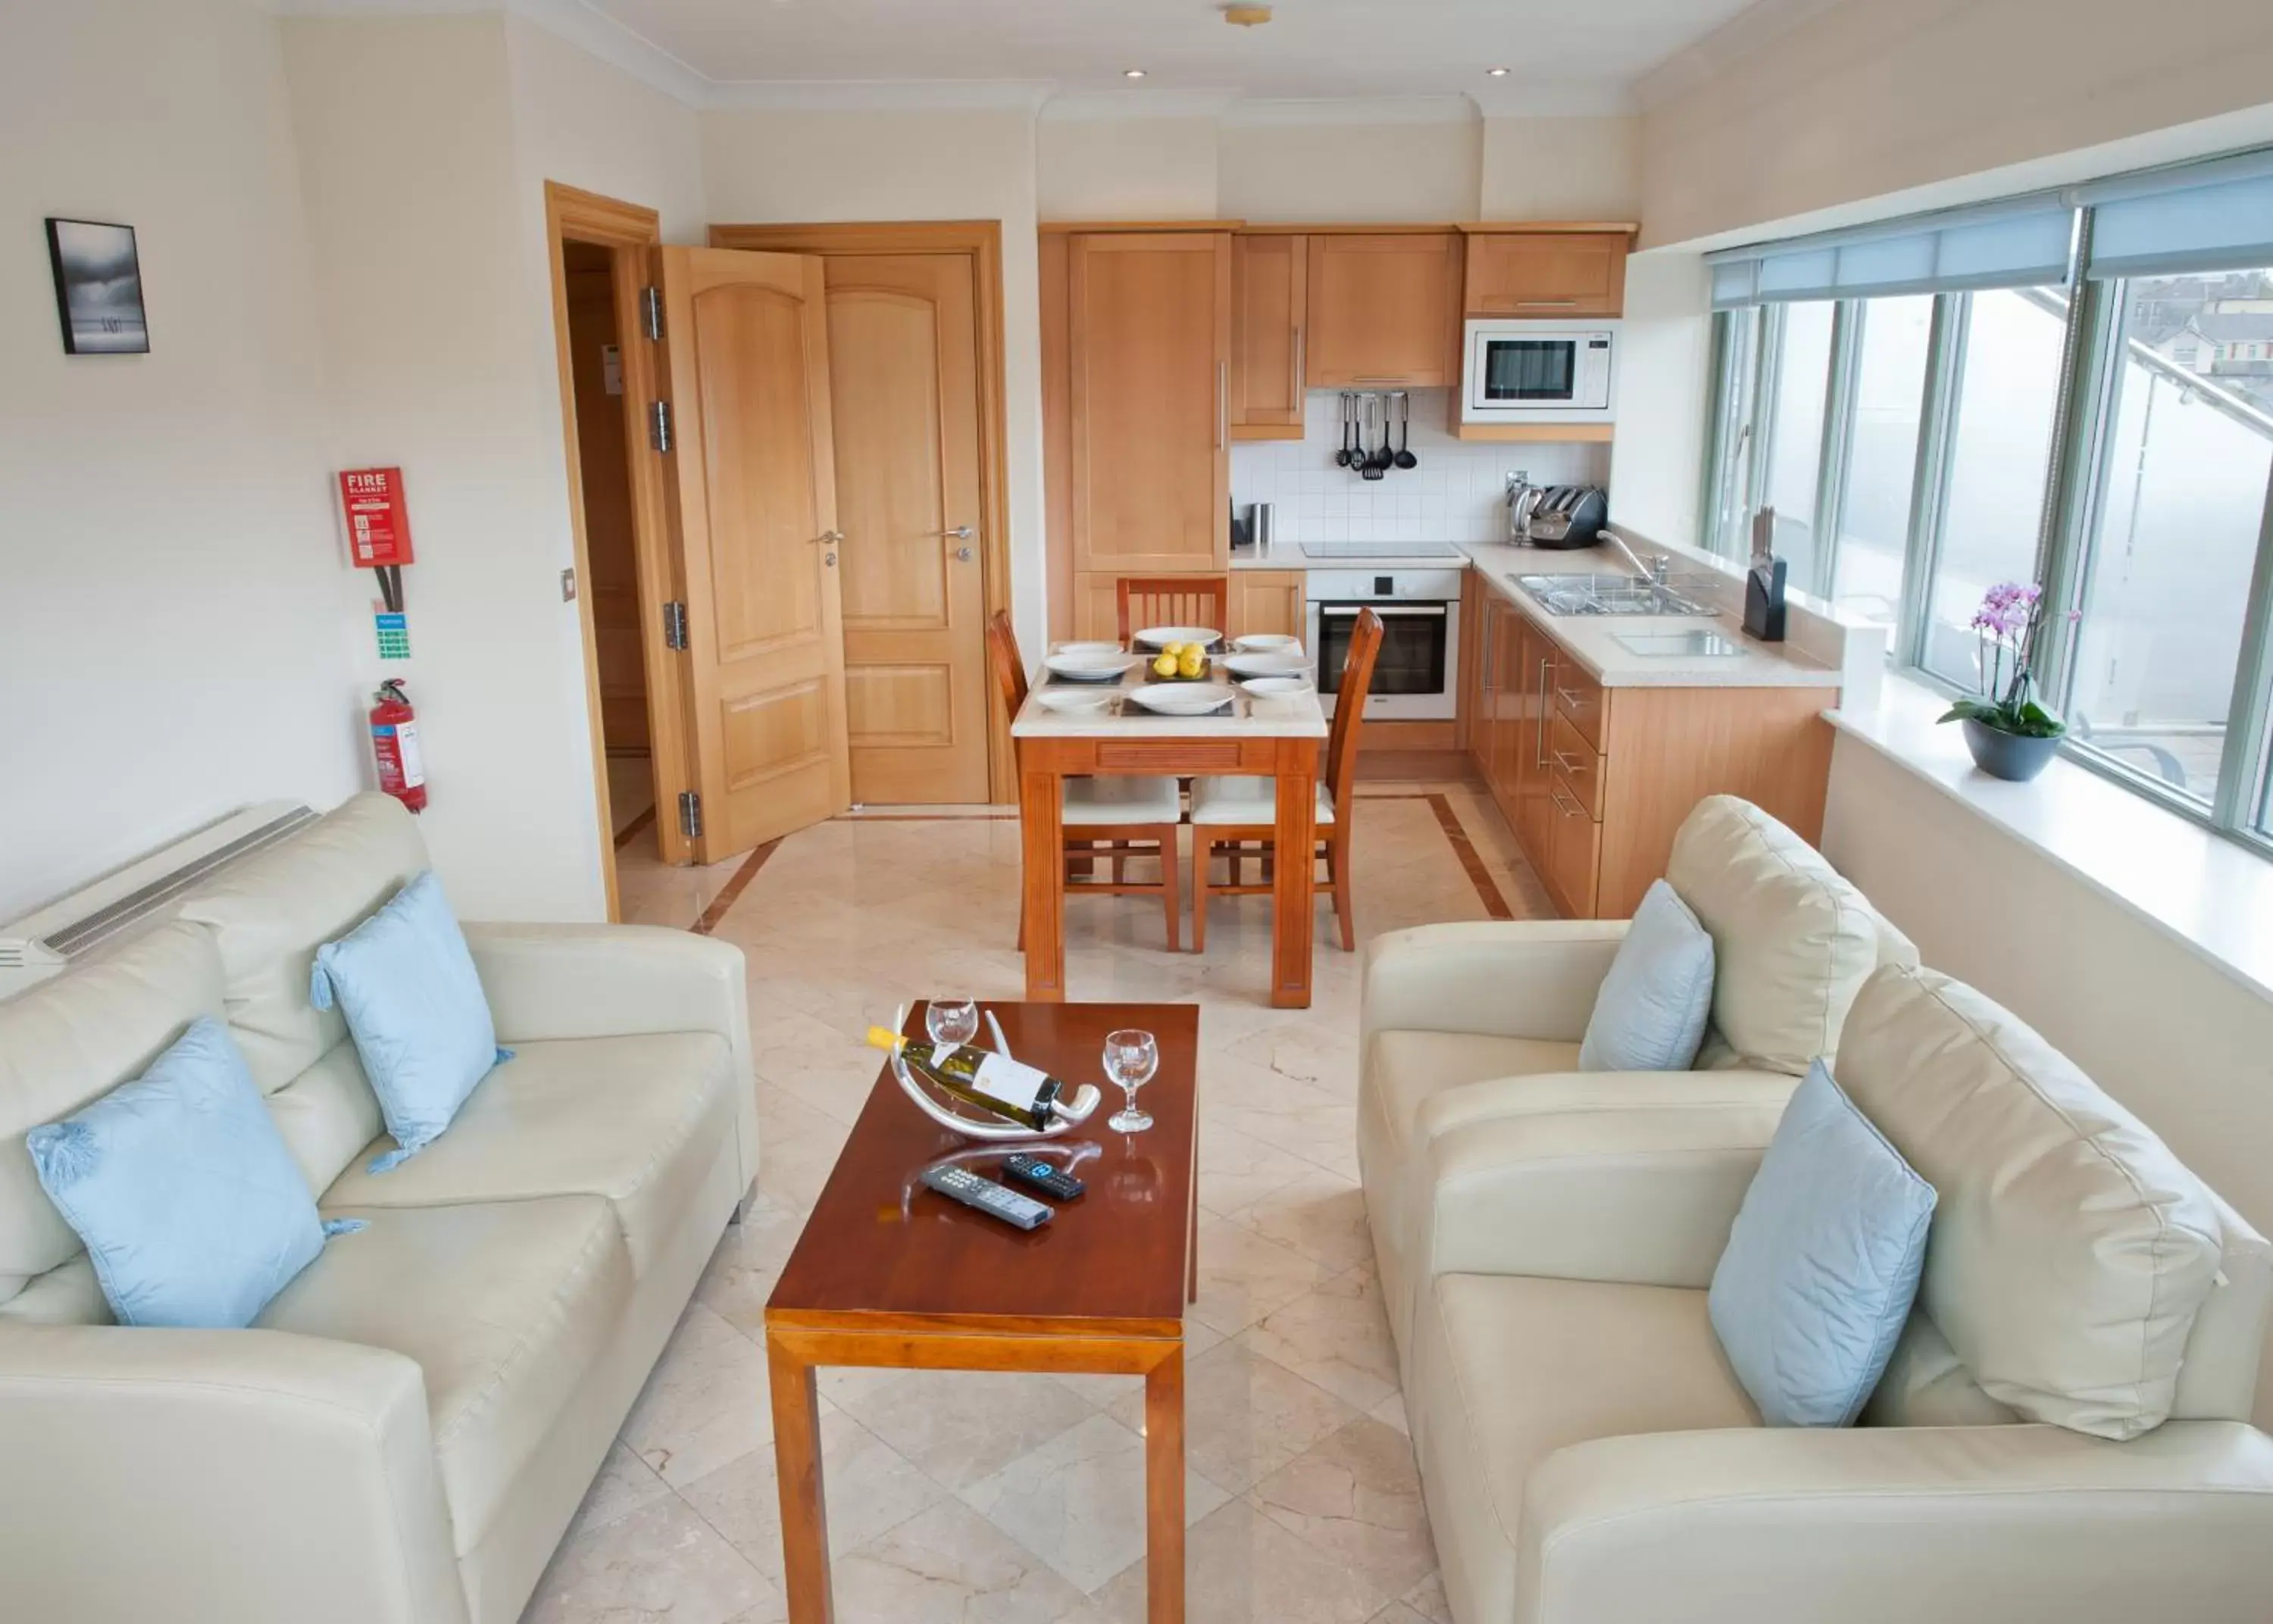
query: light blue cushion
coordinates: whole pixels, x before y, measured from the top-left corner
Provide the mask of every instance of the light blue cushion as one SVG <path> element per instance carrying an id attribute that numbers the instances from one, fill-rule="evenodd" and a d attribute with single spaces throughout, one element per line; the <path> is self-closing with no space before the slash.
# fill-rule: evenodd
<path id="1" fill-rule="evenodd" d="M 1659 879 L 1647 890 L 1597 996 L 1578 1059 L 1580 1071 L 1677 1071 L 1692 1068 L 1703 1039 L 1712 1002 L 1715 967 L 1714 940 L 1668 882 Z"/>
<path id="2" fill-rule="evenodd" d="M 274 1296 L 320 1253 L 326 1231 L 311 1194 L 225 1027 L 210 1016 L 194 1022 L 140 1079 L 123 1084 L 62 1122 L 32 1128 L 26 1140 L 41 1186 L 86 1247 L 98 1280 L 116 1319 L 124 1325 L 225 1328 L 247 1327 Z"/>
<path id="3" fill-rule="evenodd" d="M 385 1171 L 424 1147 L 447 1128 L 461 1104 L 494 1065 L 511 1057 L 496 1044 L 493 1022 L 474 962 L 436 875 L 423 872 L 349 936 L 317 950 L 310 994 L 319 1010 L 339 1004 L 397 1150 L 373 1160 L 371 1171 Z"/>
<path id="4" fill-rule="evenodd" d="M 1770 1426 L 1851 1426 L 1881 1376 L 1909 1313 L 1918 1284 L 1937 1195 L 1849 1101 L 1819 1059 L 1793 1096 L 1742 1205 L 1710 1286 L 1710 1320 L 1737 1375 Z"/>

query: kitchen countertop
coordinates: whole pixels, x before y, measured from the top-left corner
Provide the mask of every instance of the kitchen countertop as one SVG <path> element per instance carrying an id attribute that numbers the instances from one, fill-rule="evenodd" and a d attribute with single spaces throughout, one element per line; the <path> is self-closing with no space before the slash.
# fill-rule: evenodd
<path id="1" fill-rule="evenodd" d="M 1555 616 L 1513 581 L 1520 574 L 1632 574 L 1632 566 L 1616 549 L 1602 546 L 1565 550 L 1519 547 L 1501 543 L 1459 543 L 1482 580 L 1527 617 L 1607 687 L 1841 687 L 1841 671 L 1812 660 L 1789 646 L 1758 642 L 1744 635 L 1739 588 L 1722 580 L 1675 568 L 1671 582 L 1675 589 L 1720 610 L 1713 617 Z M 1732 655 L 1647 655 L 1635 653 L 1618 640 L 1619 634 L 1677 634 L 1699 631 L 1717 632 L 1740 646 L 1742 652 Z"/>
<path id="2" fill-rule="evenodd" d="M 1276 570 L 1279 571 L 1426 569 L 1465 570 L 1468 566 L 1469 558 L 1457 551 L 1464 543 L 1448 541 L 1442 544 L 1456 550 L 1456 556 L 1426 558 L 1391 556 L 1359 556 L 1345 558 L 1312 558 L 1304 554 L 1299 543 L 1280 543 L 1270 549 L 1234 551 L 1228 561 L 1230 570 Z"/>

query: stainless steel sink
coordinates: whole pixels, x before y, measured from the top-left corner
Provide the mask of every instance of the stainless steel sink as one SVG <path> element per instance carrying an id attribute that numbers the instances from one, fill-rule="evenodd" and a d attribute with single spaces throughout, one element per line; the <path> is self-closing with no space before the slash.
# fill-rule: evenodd
<path id="1" fill-rule="evenodd" d="M 1522 575 L 1514 577 L 1515 583 L 1553 616 L 1712 617 L 1718 611 L 1676 591 L 1639 577 L 1589 573 L 1567 575 Z"/>

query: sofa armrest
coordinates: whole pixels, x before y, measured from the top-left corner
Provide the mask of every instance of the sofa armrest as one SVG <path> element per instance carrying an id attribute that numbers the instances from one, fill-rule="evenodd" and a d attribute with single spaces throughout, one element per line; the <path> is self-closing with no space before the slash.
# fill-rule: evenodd
<path id="1" fill-rule="evenodd" d="M 1386 932 L 1374 938 L 1363 951 L 1361 1043 L 1376 1031 L 1399 1029 L 1473 1033 L 1546 1041 L 1577 1042 L 1583 1038 L 1599 987 L 1629 926 L 1625 921 L 1497 921 L 1433 924 Z"/>
<path id="2" fill-rule="evenodd" d="M 1534 1471 L 1527 1486 L 1519 1537 L 1517 1624 L 1605 1624 L 1679 1617 L 1688 1624 L 1754 1624 L 1762 1620 L 1839 1620 L 1841 1624 L 2005 1624 L 2022 1618 L 2098 1624 L 2184 1618 L 2191 1624 L 2257 1624 L 2273 1596 L 2273 1441 L 2242 1422 L 2176 1422 L 2121 1444 L 2037 1424 L 1924 1429 L 1757 1429 L 1666 1433 L 1594 1440 L 1554 1452 Z"/>
<path id="3" fill-rule="evenodd" d="M 418 1365 L 402 1355 L 364 1345 L 270 1331 L 23 1326 L 0 1328 L 0 1573 L 6 1574 L 4 1613 L 26 1619 L 213 1619 L 236 1624 L 462 1624 L 467 1612 Z"/>
<path id="4" fill-rule="evenodd" d="M 1589 1074 L 1567 1079 L 1525 1079 L 1534 1090 L 1570 1096 L 1557 1108 L 1480 1117 L 1445 1127 L 1427 1141 L 1427 1165 L 1414 1194 L 1416 1247 L 1410 1273 L 1419 1291 L 1437 1274 L 1520 1275 L 1698 1288 L 1708 1285 L 1740 1204 L 1782 1114 L 1794 1080 L 1777 1074 L 1729 1072 L 1712 1074 Z M 1694 1086 L 1697 1099 L 1666 1104 L 1667 1089 Z M 1622 1089 L 1645 1096 L 1649 1104 L 1621 1097 Z"/>

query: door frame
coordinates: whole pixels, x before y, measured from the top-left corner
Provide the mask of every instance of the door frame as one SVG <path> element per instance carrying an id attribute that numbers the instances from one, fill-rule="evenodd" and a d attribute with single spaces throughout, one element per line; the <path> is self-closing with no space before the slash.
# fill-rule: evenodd
<path id="1" fill-rule="evenodd" d="M 821 255 L 825 258 L 962 253 L 973 261 L 979 400 L 982 600 L 986 617 L 1011 608 L 1004 373 L 1003 301 L 1000 221 L 988 220 L 930 221 L 711 224 L 707 241 L 716 248 Z M 995 805 L 1015 804 L 1016 776 L 1007 715 L 990 701 L 987 752 L 989 797 Z"/>
<path id="2" fill-rule="evenodd" d="M 660 455 L 650 451 L 640 403 L 659 399 L 657 356 L 640 332 L 640 292 L 649 281 L 649 254 L 661 244 L 659 213 L 651 209 L 547 180 L 544 183 L 547 247 L 591 753 L 603 878 L 609 920 L 621 918 L 604 722 L 574 377 L 563 243 L 570 240 L 610 251 L 624 384 L 622 403 L 656 812 L 654 823 L 663 862 L 680 865 L 692 861 L 691 847 L 669 809 L 690 781 L 685 674 L 656 633 L 664 603 L 677 596 L 675 564 L 669 541 L 669 496 Z"/>

